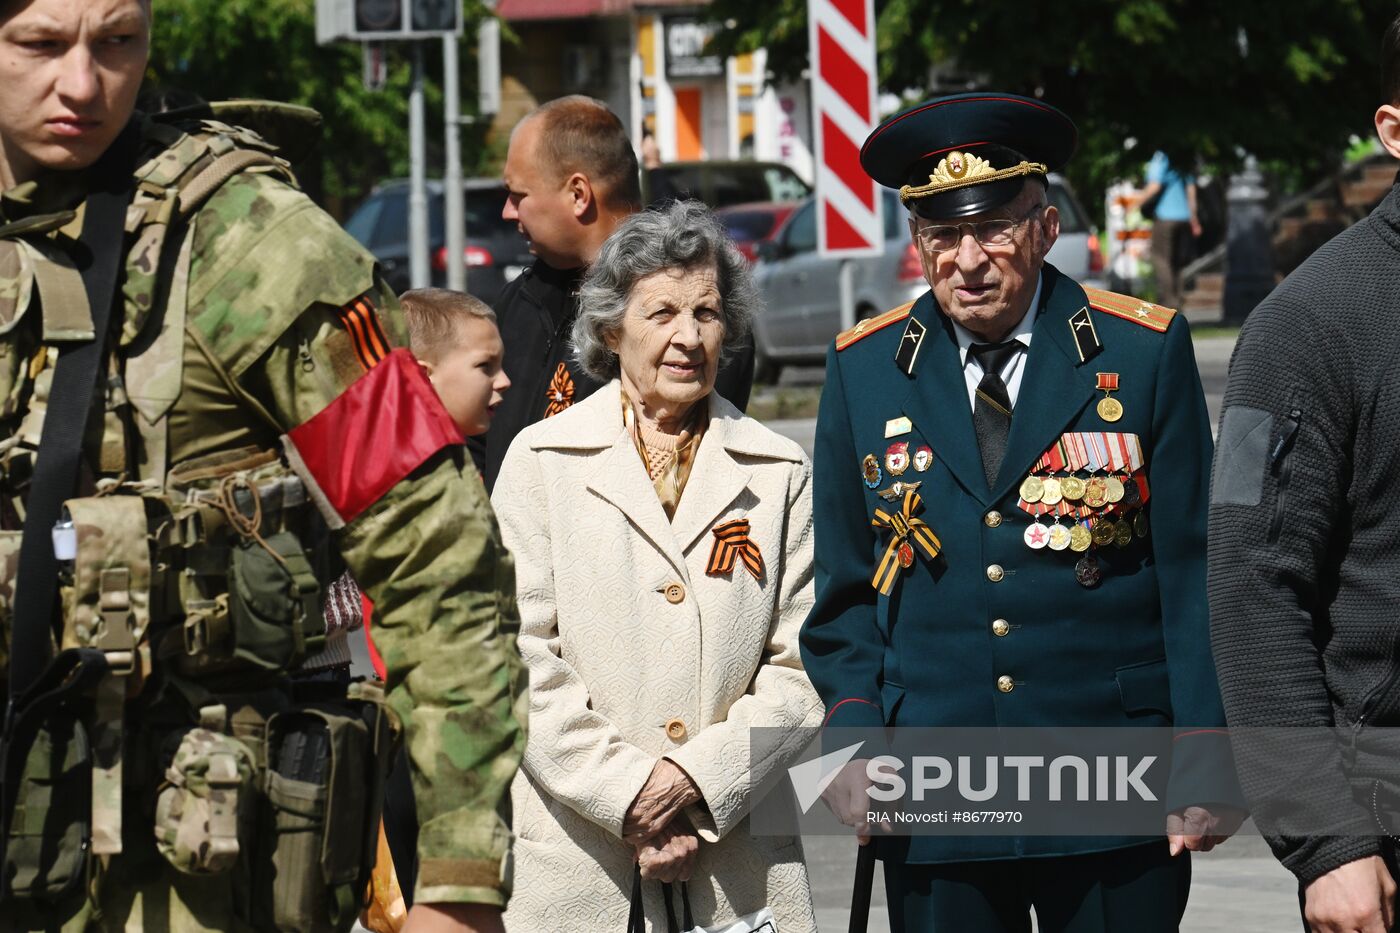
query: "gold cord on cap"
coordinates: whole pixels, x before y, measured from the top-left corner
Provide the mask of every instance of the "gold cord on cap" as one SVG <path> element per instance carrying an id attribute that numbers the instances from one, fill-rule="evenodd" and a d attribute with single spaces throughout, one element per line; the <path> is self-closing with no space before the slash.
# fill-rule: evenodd
<path id="1" fill-rule="evenodd" d="M 902 203 L 938 193 L 1002 179 L 1033 174 L 1048 174 L 1048 167 L 1043 163 L 1022 161 L 1017 165 L 1003 169 L 994 169 L 990 162 L 978 156 L 955 151 L 944 158 L 929 177 L 929 184 L 920 186 L 903 185 L 899 192 Z"/>

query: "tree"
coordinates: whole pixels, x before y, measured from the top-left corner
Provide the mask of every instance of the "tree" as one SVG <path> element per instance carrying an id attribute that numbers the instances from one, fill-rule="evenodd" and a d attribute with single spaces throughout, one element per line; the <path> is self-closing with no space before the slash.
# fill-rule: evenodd
<path id="1" fill-rule="evenodd" d="M 1397 11 L 1393 0 L 1066 0 L 1049 5 L 990 0 L 876 0 L 879 86 L 906 98 L 923 96 L 932 84 L 931 72 L 970 75 L 971 85 L 1037 96 L 1066 110 L 1081 128 L 1080 148 L 1067 173 L 1082 191 L 1102 191 L 1110 180 L 1136 174 L 1153 150 L 1166 150 L 1180 165 L 1198 157 L 1208 167 L 1229 170 L 1250 152 L 1294 186 L 1334 171 L 1351 136 L 1371 134 L 1371 116 L 1380 101 L 1379 50 L 1382 33 Z M 726 52 L 768 48 L 770 69 L 780 78 L 797 78 L 807 66 L 806 0 L 714 0 L 708 15 L 728 26 L 717 40 Z"/>
<path id="2" fill-rule="evenodd" d="M 361 47 L 350 42 L 321 47 L 315 43 L 315 0 L 162 0 L 155 4 L 148 87 L 190 91 L 206 99 L 261 98 L 302 104 L 318 110 L 324 118 L 321 144 L 313 165 L 300 167 L 303 173 L 317 178 L 329 207 L 341 216 L 380 179 L 408 174 L 407 99 L 412 76 L 408 49 L 391 42 L 388 86 L 381 92 L 367 92 L 362 85 Z M 441 87 L 437 46 L 432 44 L 427 55 L 430 66 L 426 92 L 430 140 L 441 139 Z M 486 151 L 479 137 L 484 130 L 464 129 L 464 171 L 472 173 L 474 160 Z M 484 12 L 479 2 L 466 3 L 468 36 Z M 473 73 L 470 56 L 464 56 L 464 71 Z"/>

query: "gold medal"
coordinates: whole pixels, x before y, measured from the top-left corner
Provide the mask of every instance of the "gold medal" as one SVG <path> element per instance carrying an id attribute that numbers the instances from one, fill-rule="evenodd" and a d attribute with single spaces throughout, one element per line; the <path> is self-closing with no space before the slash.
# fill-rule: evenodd
<path id="1" fill-rule="evenodd" d="M 1052 550 L 1059 551 L 1063 551 L 1070 545 L 1072 536 L 1070 531 L 1061 524 L 1050 525 L 1049 534 L 1048 545 Z"/>
<path id="2" fill-rule="evenodd" d="M 1097 389 L 1104 391 L 1105 395 L 1097 404 L 1097 411 L 1101 419 L 1107 422 L 1116 422 L 1121 419 L 1124 410 L 1122 404 L 1112 397 L 1111 393 L 1119 389 L 1119 374 L 1115 373 L 1098 372 L 1097 377 Z"/>
<path id="3" fill-rule="evenodd" d="M 1109 476 L 1105 478 L 1106 490 L 1106 499 L 1108 503 L 1115 504 L 1119 502 L 1124 498 L 1125 492 L 1125 487 L 1122 481 L 1116 476 Z"/>
<path id="4" fill-rule="evenodd" d="M 1040 501 L 1045 504 L 1050 505 L 1054 505 L 1062 501 L 1063 495 L 1060 481 L 1054 477 L 1048 477 L 1043 480 L 1042 485 L 1043 489 Z"/>
<path id="5" fill-rule="evenodd" d="M 1100 547 L 1105 547 L 1114 541 L 1116 529 L 1116 523 L 1110 518 L 1101 516 L 1094 519 L 1091 535 L 1093 543 Z"/>
<path id="6" fill-rule="evenodd" d="M 899 547 L 897 551 L 897 558 L 901 568 L 906 569 L 910 568 L 914 562 L 914 549 L 908 542 L 904 542 Z"/>
<path id="7" fill-rule="evenodd" d="M 1019 492 L 1021 499 L 1028 503 L 1036 503 L 1041 501 L 1044 491 L 1044 484 L 1040 477 L 1033 475 L 1027 477 L 1020 485 Z"/>
<path id="8" fill-rule="evenodd" d="M 1083 502 L 1093 508 L 1102 508 L 1107 502 L 1107 484 L 1102 476 L 1093 476 L 1085 484 L 1085 491 L 1083 497 Z"/>
<path id="9" fill-rule="evenodd" d="M 1143 539 L 1147 537 L 1149 529 L 1148 520 L 1145 511 L 1139 510 L 1133 518 L 1133 524 L 1134 530 L 1138 538 Z"/>
<path id="10" fill-rule="evenodd" d="M 1092 542 L 1091 534 L 1087 528 L 1081 524 L 1075 524 L 1070 531 L 1070 548 L 1076 552 L 1083 552 L 1088 550 Z"/>
<path id="11" fill-rule="evenodd" d="M 1127 521 L 1121 521 L 1116 524 L 1114 543 L 1118 548 L 1125 548 L 1133 541 L 1133 533 L 1132 524 Z"/>
<path id="12" fill-rule="evenodd" d="M 1086 484 L 1084 480 L 1072 475 L 1063 477 L 1059 480 L 1063 498 L 1070 501 L 1080 501 L 1084 496 Z"/>

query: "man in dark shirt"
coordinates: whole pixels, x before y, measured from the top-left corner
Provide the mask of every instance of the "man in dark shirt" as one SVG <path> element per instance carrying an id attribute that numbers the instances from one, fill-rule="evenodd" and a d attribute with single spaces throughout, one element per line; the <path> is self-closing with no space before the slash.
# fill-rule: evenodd
<path id="1" fill-rule="evenodd" d="M 1316 933 L 1383 933 L 1396 920 L 1396 763 L 1392 754 L 1370 763 L 1355 754 L 1400 722 L 1400 680 L 1396 647 L 1400 634 L 1400 485 L 1400 386 L 1397 382 L 1396 346 L 1400 346 L 1400 187 L 1395 187 L 1372 214 L 1319 249 L 1249 315 L 1232 358 L 1213 476 L 1209 533 L 1209 589 L 1213 646 L 1230 727 L 1298 727 L 1298 737 L 1326 735 L 1329 728 L 1346 729 L 1350 749 L 1327 742 L 1287 742 L 1287 762 L 1274 755 L 1239 755 L 1240 776 L 1257 820 L 1279 860 L 1298 877 L 1305 922 Z M 1400 23 L 1397 18 L 1386 32 L 1383 49 L 1386 100 L 1374 117 L 1383 148 L 1400 159 Z M 1331 804 L 1336 829 L 1326 834 L 1289 833 L 1287 820 L 1300 793 Z"/>
<path id="2" fill-rule="evenodd" d="M 546 103 L 519 123 L 512 134 L 503 176 L 509 193 L 502 217 L 516 222 L 537 260 L 504 290 L 495 307 L 505 348 L 504 367 L 513 385 L 496 414 L 489 433 L 468 443 L 489 491 L 492 487 L 512 439 L 527 425 L 561 412 L 600 386 L 577 366 L 569 341 L 577 307 L 577 289 L 584 272 L 618 224 L 641 206 L 638 161 L 622 122 L 603 104 L 585 96 L 569 96 Z M 753 376 L 752 339 L 743 354 L 723 363 L 715 386 L 718 392 L 742 411 L 746 407 Z"/>

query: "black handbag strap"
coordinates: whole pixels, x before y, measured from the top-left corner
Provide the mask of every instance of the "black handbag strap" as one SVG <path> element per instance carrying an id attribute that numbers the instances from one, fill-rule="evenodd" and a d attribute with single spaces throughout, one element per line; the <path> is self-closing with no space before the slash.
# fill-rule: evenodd
<path id="1" fill-rule="evenodd" d="M 854 880 L 848 930 L 852 933 L 867 933 L 876 857 L 874 841 L 859 848 Z"/>
<path id="2" fill-rule="evenodd" d="M 679 882 L 682 915 L 681 922 L 677 922 L 672 884 L 663 882 L 661 886 L 667 921 L 667 933 L 680 933 L 694 929 L 695 924 L 687 887 L 685 882 Z M 639 864 L 634 866 L 632 891 L 627 933 L 646 933 L 645 912 L 642 889 L 642 881 Z"/>
<path id="3" fill-rule="evenodd" d="M 111 315 L 122 265 L 126 210 L 133 192 L 133 177 L 140 133 L 133 121 L 93 168 L 93 185 L 86 203 L 80 241 L 87 249 L 86 263 L 79 262 L 96 338 L 61 351 L 56 363 L 26 509 L 14 594 L 10 651 L 9 688 L 11 704 L 23 696 L 50 663 L 59 567 L 52 545 L 52 529 L 59 519 L 64 501 L 74 496 L 82 457 L 81 447 L 109 338 Z"/>

